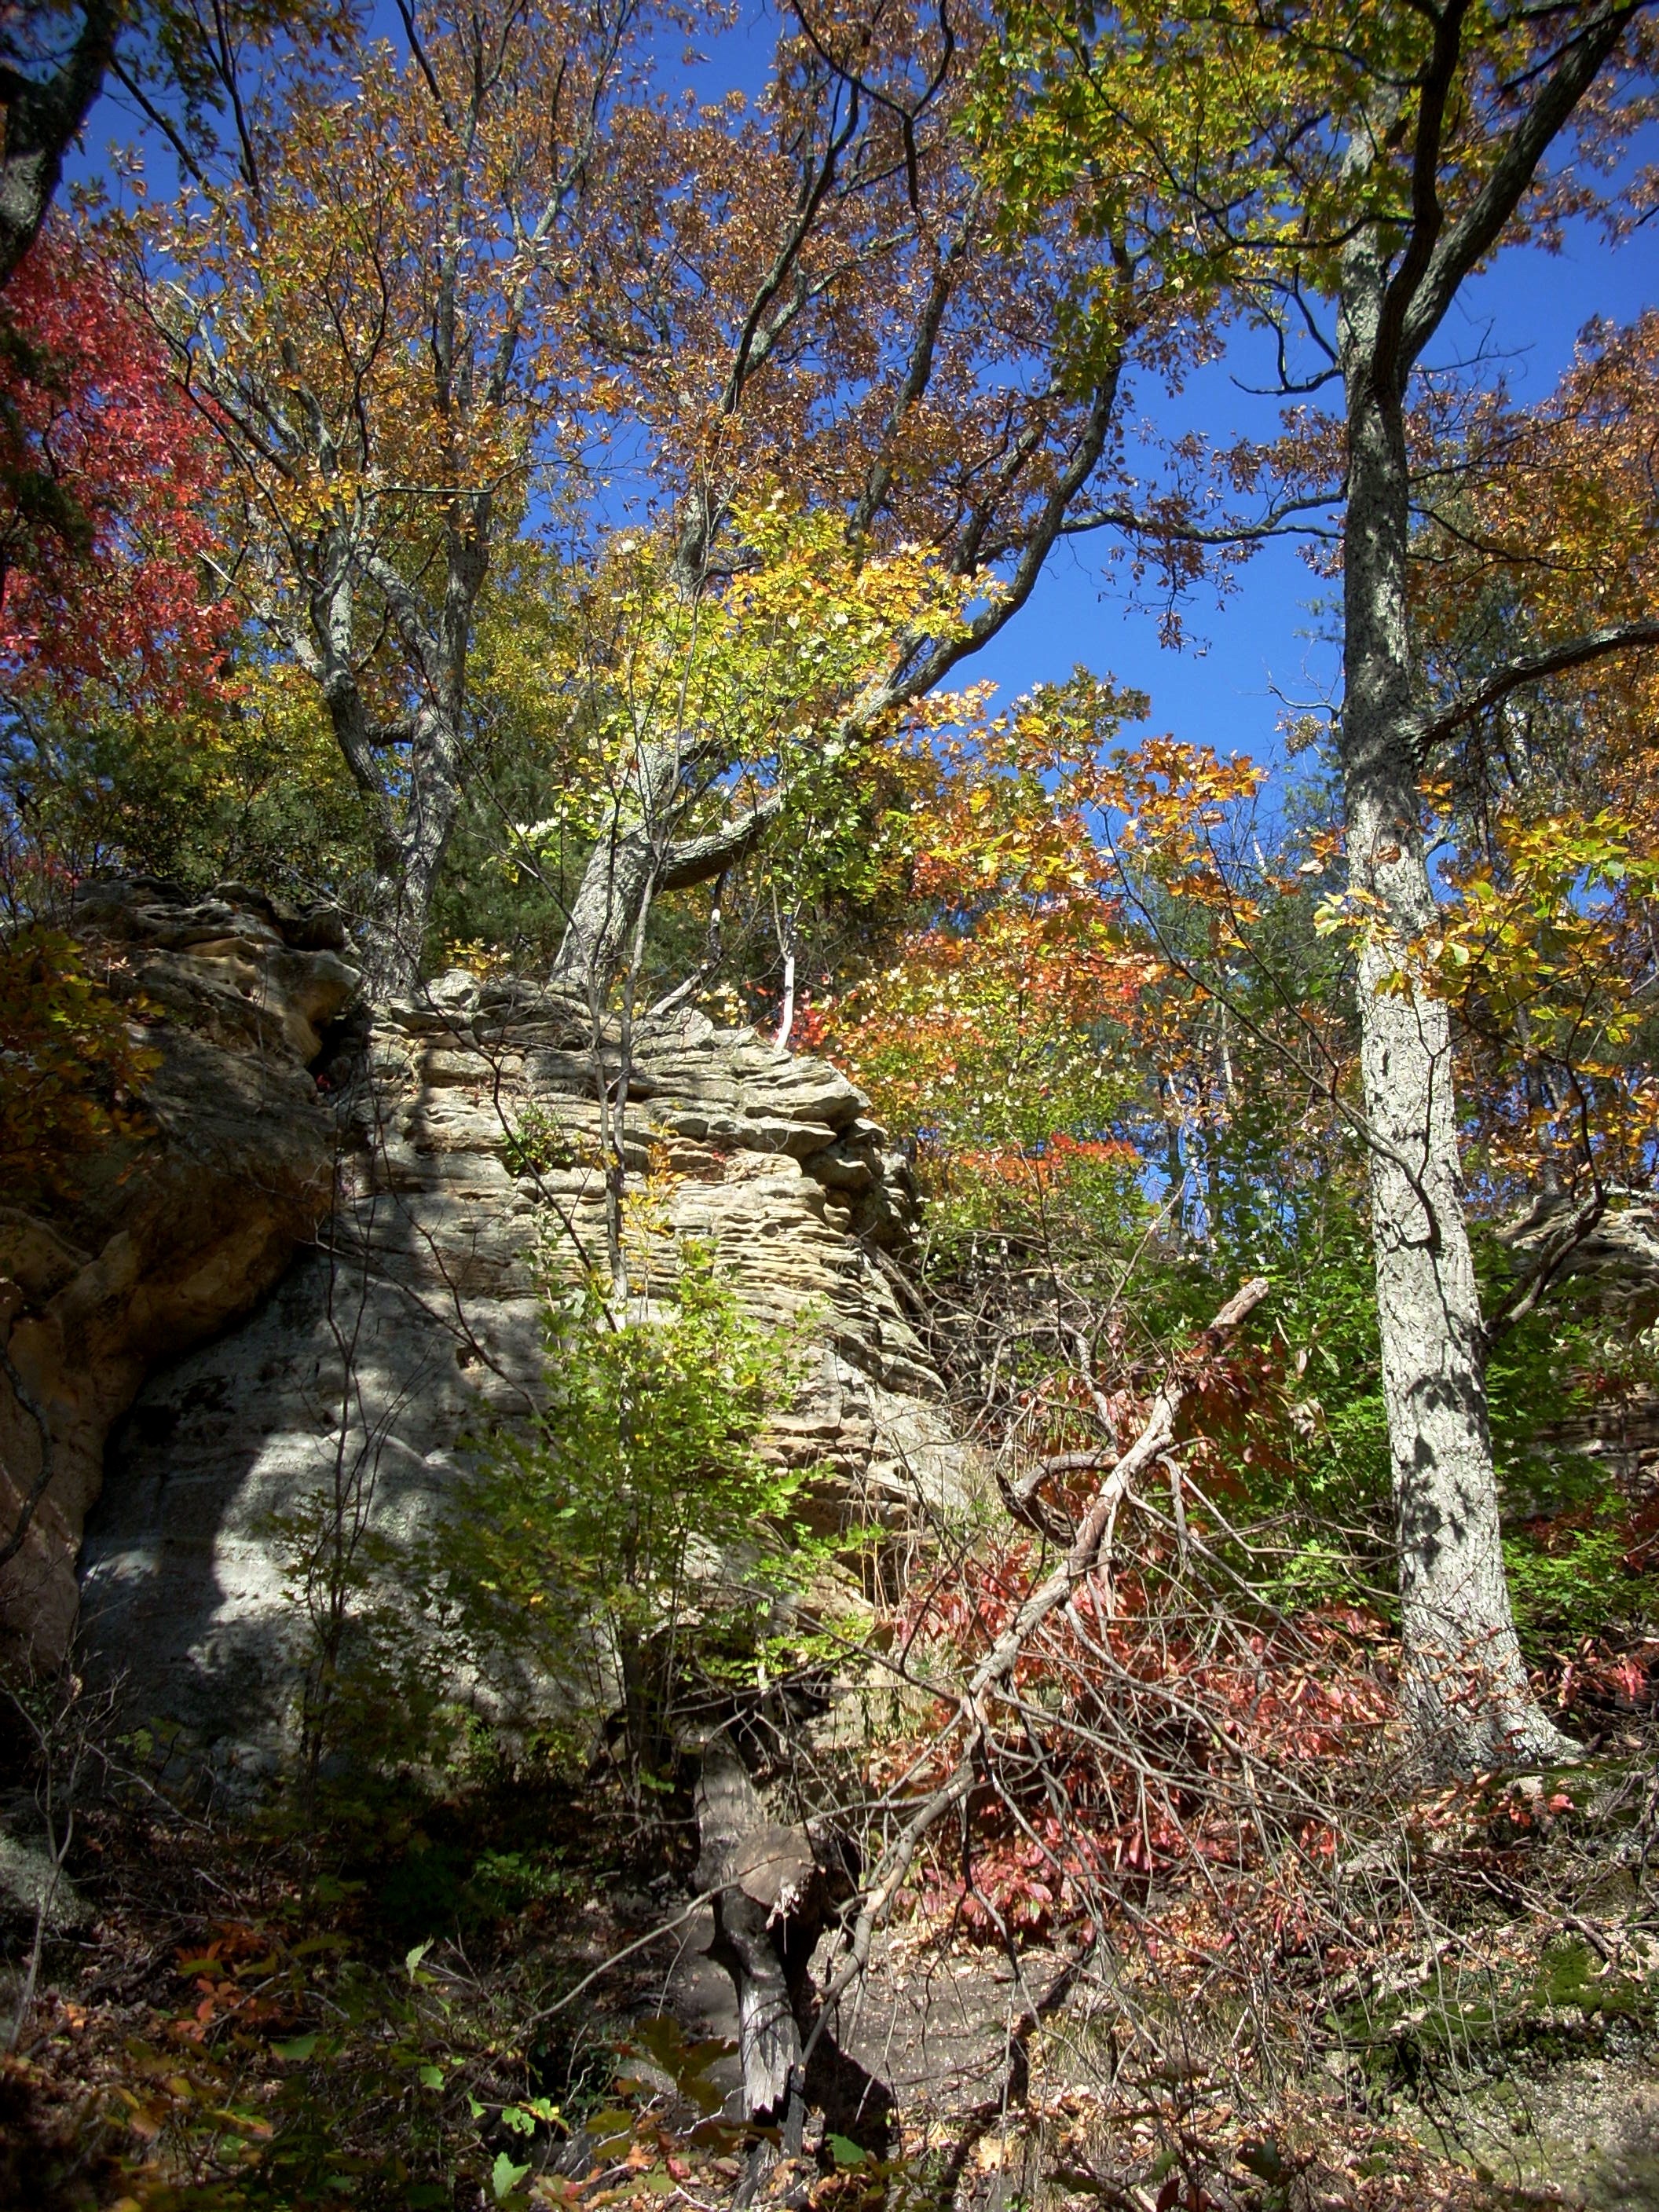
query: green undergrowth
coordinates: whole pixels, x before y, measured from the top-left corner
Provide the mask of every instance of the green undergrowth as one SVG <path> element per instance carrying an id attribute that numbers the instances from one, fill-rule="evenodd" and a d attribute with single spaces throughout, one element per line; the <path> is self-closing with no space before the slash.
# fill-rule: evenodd
<path id="1" fill-rule="evenodd" d="M 527 2206 L 529 2181 L 572 2155 L 579 2172 L 634 2153 L 636 2129 L 659 2164 L 659 2145 L 628 2061 L 635 2014 L 654 2004 L 650 1960 L 565 2003 L 590 1966 L 668 1911 L 662 1878 L 641 1864 L 623 1776 L 614 1771 L 586 1775 L 503 1758 L 446 1794 L 384 1790 L 371 1820 L 361 1797 L 347 1802 L 340 1825 L 325 1790 L 312 1803 L 308 1825 L 277 1807 L 240 1831 L 141 1817 L 117 1804 L 89 1813 L 71 1871 L 98 1900 L 100 1929 L 88 1978 L 84 1945 L 49 1944 L 30 2055 L 0 2069 L 0 2146 L 9 2123 L 20 2150 L 0 2159 L 0 2200 L 69 2212 L 117 2203 L 129 2212 L 301 2212 L 342 2203 L 383 2212 L 432 2212 L 458 2204 Z M 702 2048 L 683 2068 L 677 2047 L 654 2063 L 672 2081 L 710 2060 Z"/>
<path id="2" fill-rule="evenodd" d="M 1344 2049 L 1358 2056 L 1368 2071 L 1413 2087 L 1426 2075 L 1441 2075 L 1451 2068 L 1486 2074 L 1519 2057 L 1565 2057 L 1632 2042 L 1632 2029 L 1645 2042 L 1659 2013 L 1659 1971 L 1622 1971 L 1610 1965 L 1583 1939 L 1569 1935 L 1550 1944 L 1535 1961 L 1517 1960 L 1510 1969 L 1486 1965 L 1464 1970 L 1441 1965 L 1417 1984 L 1376 1998 L 1357 2000 L 1330 2019 Z"/>
<path id="3" fill-rule="evenodd" d="M 1440 1904 L 1442 1937 L 1412 1964 L 1401 1957 L 1350 1992 L 1324 2017 L 1331 2049 L 1358 2070 L 1369 2094 L 1417 2096 L 1528 2066 L 1605 2053 L 1625 2059 L 1659 2045 L 1659 1948 L 1640 1923 L 1644 1869 L 1651 1853 L 1655 1791 L 1651 1760 L 1603 1759 L 1453 1790 L 1413 1814 L 1405 1832 L 1412 1879 Z"/>

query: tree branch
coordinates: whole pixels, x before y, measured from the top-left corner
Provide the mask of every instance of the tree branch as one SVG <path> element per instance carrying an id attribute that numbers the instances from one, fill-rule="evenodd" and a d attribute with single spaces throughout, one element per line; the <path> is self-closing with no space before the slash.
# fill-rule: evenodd
<path id="1" fill-rule="evenodd" d="M 41 82 L 9 68 L 0 72 L 0 105 L 4 110 L 3 145 L 0 149 L 0 289 L 9 281 L 37 234 L 61 179 L 63 160 L 97 96 L 112 58 L 125 12 L 118 0 L 86 0 L 82 27 L 69 56 L 49 78 Z"/>
<path id="2" fill-rule="evenodd" d="M 435 632 L 428 611 L 398 569 L 385 556 L 369 549 L 354 546 L 347 555 L 353 566 L 374 582 L 384 599 L 407 648 L 432 696 L 440 698 L 444 695 L 445 659 L 441 637 Z"/>
<path id="3" fill-rule="evenodd" d="M 1430 268 L 1444 221 L 1438 188 L 1447 103 L 1457 72 L 1468 0 L 1450 0 L 1436 19 L 1432 55 L 1419 94 L 1419 113 L 1412 167 L 1412 223 L 1406 253 L 1386 289 L 1374 348 L 1378 378 L 1393 387 L 1397 371 L 1400 343 L 1407 313 Z"/>
<path id="4" fill-rule="evenodd" d="M 1424 764 L 1433 748 L 1469 721 L 1517 689 L 1624 651 L 1659 644 L 1659 617 L 1648 617 L 1628 623 L 1610 625 L 1515 660 L 1450 706 L 1421 720 L 1414 742 L 1419 765 Z"/>
<path id="5" fill-rule="evenodd" d="M 846 118 L 839 130 L 831 130 L 814 175 L 805 180 L 794 216 L 770 266 L 755 291 L 738 337 L 727 384 L 720 404 L 722 415 L 736 413 L 748 380 L 752 355 L 763 328 L 765 315 L 791 276 L 825 199 L 836 180 L 841 158 L 856 134 L 860 120 L 860 100 L 855 88 L 848 100 Z"/>
<path id="6" fill-rule="evenodd" d="M 995 637 L 1029 600 L 1050 550 L 1062 533 L 1072 502 L 1087 483 L 1103 453 L 1115 410 L 1121 367 L 1121 356 L 1093 393 L 1087 418 L 1069 460 L 1061 467 L 1022 549 L 1005 592 L 954 635 L 930 641 L 920 638 L 891 675 L 874 688 L 855 711 L 854 722 L 866 728 L 895 709 L 922 697 L 953 668 Z"/>
<path id="7" fill-rule="evenodd" d="M 1292 518 L 1329 510 L 1341 496 L 1338 487 L 1278 502 L 1260 520 L 1202 527 L 1171 523 L 1128 507 L 1090 508 L 1068 517 L 1060 526 L 1060 536 L 1084 534 L 1103 528 L 1115 528 L 1126 536 L 1185 545 L 1224 547 L 1257 543 L 1288 536 L 1334 538 L 1340 534 L 1332 526 Z"/>
<path id="8" fill-rule="evenodd" d="M 1595 15 L 1569 46 L 1525 114 L 1514 128 L 1486 182 L 1466 212 L 1437 241 L 1415 295 L 1401 317 L 1396 372 L 1403 377 L 1434 335 L 1463 281 L 1492 247 L 1534 179 L 1540 160 L 1639 11 L 1639 6 L 1623 0 Z"/>
<path id="9" fill-rule="evenodd" d="M 939 329 L 971 240 L 975 238 L 981 192 L 976 189 L 957 237 L 939 260 L 919 316 L 905 374 L 883 426 L 878 457 L 872 465 L 848 522 L 848 537 L 856 538 L 866 533 L 890 490 L 894 470 L 885 453 L 896 439 L 908 413 L 927 392 L 932 379 Z"/>
<path id="10" fill-rule="evenodd" d="M 962 1748 L 953 1770 L 915 1812 L 884 1853 L 857 1899 L 857 1909 L 842 1959 L 824 1994 L 817 2023 L 801 2053 L 803 2072 L 841 1997 L 866 1967 L 875 1932 L 888 1911 L 927 1832 L 949 1811 L 965 1802 L 975 1784 L 979 1757 L 992 1732 L 985 1700 L 1009 1679 L 1031 1636 L 1053 1613 L 1069 1601 L 1079 1583 L 1095 1571 L 1133 1475 L 1158 1458 L 1173 1439 L 1175 1421 L 1206 1358 L 1213 1358 L 1269 1292 L 1266 1278 L 1248 1280 L 1217 1313 L 1188 1359 L 1160 1388 L 1139 1437 L 1115 1462 L 1090 1506 L 1062 1562 L 1026 1601 L 1014 1620 L 972 1676 L 959 1697 L 957 1714 L 945 1734 L 962 1730 Z"/>
<path id="11" fill-rule="evenodd" d="M 1599 1226 L 1607 1208 L 1607 1192 L 1598 1185 L 1589 1198 L 1544 1237 L 1535 1253 L 1517 1255 L 1517 1272 L 1523 1272 L 1523 1280 L 1502 1308 L 1486 1322 L 1484 1338 L 1488 1352 L 1538 1306 L 1577 1253 Z M 1515 1249 L 1520 1243 L 1519 1234 L 1499 1231 L 1499 1241 Z"/>
<path id="12" fill-rule="evenodd" d="M 781 788 L 755 804 L 734 821 L 709 834 L 670 847 L 658 877 L 658 888 L 666 890 L 686 889 L 709 879 L 748 854 L 782 812 L 787 793 Z"/>

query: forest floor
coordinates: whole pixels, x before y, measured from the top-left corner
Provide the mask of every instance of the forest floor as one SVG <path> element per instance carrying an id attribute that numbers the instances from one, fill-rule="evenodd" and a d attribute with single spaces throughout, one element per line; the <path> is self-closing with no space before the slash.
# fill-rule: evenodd
<path id="1" fill-rule="evenodd" d="M 1511 2064 L 1499 2093 L 1468 2091 L 1444 2116 L 1403 2107 L 1401 2116 L 1416 2138 L 1478 2172 L 1484 2168 L 1509 2201 L 1582 2204 L 1595 2212 L 1659 2207 L 1659 2054 L 1650 2044 L 1627 2050 L 1623 2057 L 1603 2054 Z"/>
<path id="2" fill-rule="evenodd" d="M 753 2139 L 735 2107 L 735 2005 L 684 1864 L 652 1874 L 615 1803 L 521 1771 L 438 1798 L 409 1795 L 325 1822 L 209 1819 L 131 1796 L 85 1808 L 51 1914 L 32 1917 L 15 1863 L 0 2025 L 20 2024 L 0 2067 L 0 2204 L 33 2212 L 290 2212 L 337 2204 L 465 2212 L 559 2205 L 714 2212 L 752 2185 Z M 1372 1832 L 1414 1836 L 1412 1881 L 1377 1882 L 1375 1842 L 1364 1852 L 1372 1940 L 1339 1954 L 1273 1901 L 1269 1869 L 1226 1943 L 1203 1869 L 1172 1869 L 1127 1900 L 1124 1927 L 1082 1947 L 1064 1927 L 1038 1927 L 1004 1948 L 965 1919 L 947 1881 L 923 1881 L 834 2026 L 853 2081 L 879 2084 L 895 2108 L 884 2137 L 835 2112 L 811 2123 L 802 2158 L 776 2160 L 753 2187 L 755 2201 L 835 2211 L 1404 2212 L 1408 2206 L 1659 2208 L 1659 1911 L 1649 1871 L 1659 1784 L 1646 1724 L 1632 1714 L 1607 1755 L 1565 1776 L 1486 1782 L 1400 1808 Z"/>

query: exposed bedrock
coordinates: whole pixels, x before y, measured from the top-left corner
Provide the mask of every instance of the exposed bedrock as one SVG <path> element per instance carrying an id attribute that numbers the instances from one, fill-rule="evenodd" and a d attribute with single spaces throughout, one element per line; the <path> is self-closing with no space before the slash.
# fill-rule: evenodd
<path id="1" fill-rule="evenodd" d="M 100 1492 L 106 1437 L 155 1366 L 218 1332 L 267 1292 L 330 1206 L 334 1126 L 303 1063 L 319 1051 L 319 1033 L 352 999 L 356 973 L 338 953 L 346 939 L 338 915 L 295 913 L 246 893 L 190 902 L 153 884 L 100 885 L 78 908 L 76 926 L 117 995 L 126 1000 L 161 1060 L 144 1095 L 147 1124 L 78 1165 L 70 1193 L 45 1212 L 0 1202 L 0 1335 L 7 1356 L 0 1380 L 0 1542 L 10 1540 L 35 1498 L 21 1544 L 0 1575 L 0 1620 L 48 1662 L 65 1649 L 76 1616 L 76 1561 L 85 1516 Z"/>
<path id="2" fill-rule="evenodd" d="M 532 1251 L 574 1279 L 605 1253 L 600 1099 L 616 1092 L 617 1037 L 594 1044 L 579 1008 L 524 986 L 451 973 L 416 1004 L 356 1010 L 337 917 L 291 914 L 234 888 L 196 902 L 157 885 L 100 885 L 85 924 L 124 963 L 119 980 L 164 1056 L 147 1101 L 155 1127 L 49 1220 L 0 1218 L 7 1353 L 50 1431 L 53 1472 L 24 1549 L 0 1582 L 9 1625 L 51 1653 L 73 1627 L 78 1548 L 82 1627 L 92 1661 L 125 1674 L 133 1717 L 158 1722 L 225 1778 L 252 1782 L 283 1754 L 307 1630 L 293 1534 L 309 1502 L 346 1487 L 363 1495 L 377 1535 L 410 1533 L 464 1479 L 468 1433 L 531 1404 L 545 1352 Z M 800 1320 L 810 1380 L 767 1441 L 780 1460 L 826 1470 L 813 1495 L 823 1517 L 900 1522 L 960 1493 L 964 1468 L 930 1369 L 889 1279 L 913 1217 L 907 1172 L 837 1071 L 684 1011 L 639 1026 L 623 1139 L 632 1169 L 653 1168 L 666 1228 L 710 1240 L 757 1317 Z M 40 1471 L 38 1423 L 0 1381 L 10 1511 Z"/>

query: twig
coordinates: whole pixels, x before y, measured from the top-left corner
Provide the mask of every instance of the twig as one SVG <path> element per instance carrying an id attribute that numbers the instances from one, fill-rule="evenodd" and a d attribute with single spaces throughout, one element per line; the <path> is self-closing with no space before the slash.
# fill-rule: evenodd
<path id="1" fill-rule="evenodd" d="M 662 1923 L 610 1956 L 554 2002 L 531 2016 L 525 2027 L 532 2027 L 556 2015 L 626 1959 L 645 1948 L 684 1923 L 718 1896 L 720 1886 L 699 1893 L 676 1917 Z"/>
<path id="2" fill-rule="evenodd" d="M 1175 1423 L 1205 1354 L 1212 1357 L 1269 1293 L 1265 1277 L 1248 1281 L 1217 1313 L 1187 1362 L 1161 1386 L 1139 1437 L 1119 1458 L 1097 1493 L 1063 1561 L 1026 1601 L 1013 1622 L 975 1671 L 958 1698 L 957 1712 L 939 1739 L 941 1744 L 960 1728 L 963 1747 L 953 1771 L 913 1814 L 886 1849 L 860 1896 L 842 1960 L 830 1981 L 799 2063 L 797 2082 L 804 2081 L 806 2066 L 839 2000 L 867 1966 L 874 1936 L 902 1887 L 922 1839 L 944 1814 L 965 1802 L 974 1786 L 979 1757 L 992 1732 L 986 1699 L 1012 1671 L 1030 1637 L 1052 1613 L 1070 1601 L 1078 1585 L 1096 1570 L 1119 1508 L 1136 1474 L 1158 1458 L 1173 1442 Z"/>

